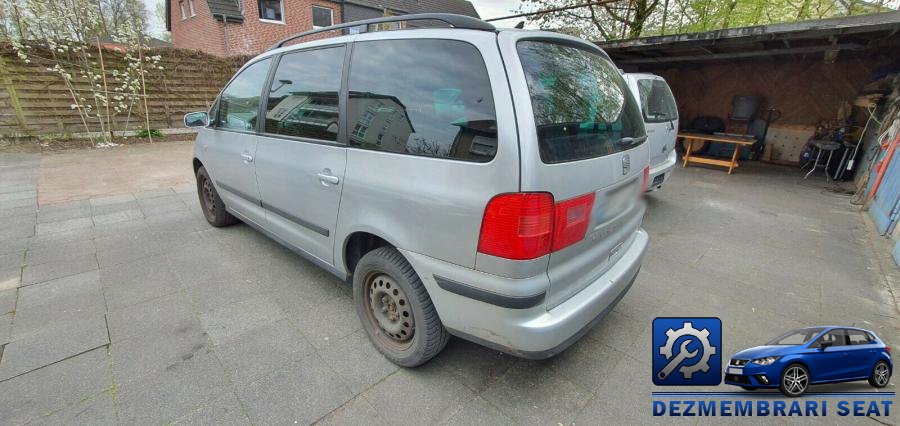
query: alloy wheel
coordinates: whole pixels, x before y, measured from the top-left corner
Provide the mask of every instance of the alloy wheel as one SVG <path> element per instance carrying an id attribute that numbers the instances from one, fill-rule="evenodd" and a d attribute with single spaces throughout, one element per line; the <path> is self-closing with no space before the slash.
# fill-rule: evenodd
<path id="1" fill-rule="evenodd" d="M 373 274 L 366 282 L 366 300 L 369 310 L 370 318 L 381 331 L 387 343 L 399 348 L 408 347 L 414 335 L 415 329 L 415 319 L 407 296 L 403 290 L 389 275 L 383 274 Z"/>
<path id="2" fill-rule="evenodd" d="M 875 381 L 879 386 L 883 386 L 887 384 L 889 377 L 889 370 L 887 364 L 882 362 L 877 364 L 875 368 L 875 372 L 874 377 Z"/>
<path id="3" fill-rule="evenodd" d="M 795 365 L 788 368 L 783 378 L 785 382 L 785 389 L 794 396 L 804 392 L 809 383 L 808 376 L 805 370 L 801 367 Z"/>

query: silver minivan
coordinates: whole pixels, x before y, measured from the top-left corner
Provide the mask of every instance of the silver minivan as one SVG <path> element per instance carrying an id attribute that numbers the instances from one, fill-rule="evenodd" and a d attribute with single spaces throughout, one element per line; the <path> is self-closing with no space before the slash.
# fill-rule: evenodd
<path id="1" fill-rule="evenodd" d="M 643 117 L 648 138 L 647 142 L 650 158 L 650 167 L 648 191 L 659 189 L 671 176 L 677 161 L 675 148 L 679 117 L 676 103 L 673 95 L 666 81 L 661 76 L 644 73 L 626 73 L 625 77 L 628 85 L 639 104 Z"/>
<path id="2" fill-rule="evenodd" d="M 390 360 L 405 367 L 422 364 L 441 351 L 452 334 L 524 358 L 546 358 L 561 352 L 601 320 L 628 291 L 639 270 L 649 239 L 641 225 L 645 207 L 640 195 L 647 187 L 649 157 L 642 115 L 621 74 L 602 50 L 580 39 L 552 32 L 497 29 L 484 21 L 455 15 L 430 14 L 359 21 L 300 34 L 251 59 L 224 88 L 209 112 L 186 114 L 185 125 L 199 128 L 193 162 L 201 205 L 208 222 L 217 227 L 243 221 L 352 285 L 355 309 L 372 343 Z M 385 23 L 426 19 L 443 22 L 446 27 L 402 25 L 400 30 L 366 32 Z M 347 31 L 345 35 L 287 46 L 293 40 L 323 31 Z"/>

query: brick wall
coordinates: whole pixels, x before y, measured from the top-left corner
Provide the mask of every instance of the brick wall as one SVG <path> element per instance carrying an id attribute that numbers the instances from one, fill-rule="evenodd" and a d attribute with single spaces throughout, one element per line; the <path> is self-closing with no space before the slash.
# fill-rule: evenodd
<path id="1" fill-rule="evenodd" d="M 243 22 L 228 22 L 227 27 L 227 49 L 225 41 L 225 32 L 223 22 L 213 18 L 205 0 L 194 0 L 196 16 L 182 20 L 179 8 L 179 0 L 169 0 L 171 4 L 171 22 L 173 43 L 179 48 L 200 50 L 217 56 L 250 55 L 259 54 L 276 42 L 291 35 L 312 29 L 312 6 L 316 5 L 333 9 L 333 23 L 340 23 L 342 14 L 341 4 L 326 0 L 284 0 L 284 23 L 265 22 L 260 20 L 256 0 L 243 0 L 244 18 Z M 322 38 L 331 36 L 331 34 L 322 34 L 312 38 Z"/>

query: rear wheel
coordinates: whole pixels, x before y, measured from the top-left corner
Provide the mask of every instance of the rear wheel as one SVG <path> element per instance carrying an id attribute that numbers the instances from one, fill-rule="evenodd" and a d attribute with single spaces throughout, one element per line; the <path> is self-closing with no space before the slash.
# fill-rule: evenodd
<path id="1" fill-rule="evenodd" d="M 885 361 L 878 361 L 873 368 L 872 375 L 868 380 L 871 386 L 878 388 L 884 388 L 889 383 L 890 373 L 890 369 L 888 365 Z"/>
<path id="2" fill-rule="evenodd" d="M 354 303 L 363 327 L 374 346 L 389 360 L 403 367 L 413 367 L 423 364 L 439 353 L 447 345 L 449 334 L 441 322 L 425 288 L 415 271 L 397 250 L 391 247 L 382 247 L 369 252 L 361 258 L 354 272 L 353 285 Z"/>
<path id="3" fill-rule="evenodd" d="M 782 374 L 779 388 L 782 393 L 789 397 L 798 397 L 802 395 L 808 390 L 810 383 L 808 370 L 802 364 L 791 364 L 786 368 Z"/>
<path id="4" fill-rule="evenodd" d="M 223 227 L 237 223 L 239 220 L 228 212 L 226 210 L 224 203 L 219 196 L 205 168 L 201 166 L 197 172 L 196 179 L 201 208 L 208 223 L 215 227 Z"/>

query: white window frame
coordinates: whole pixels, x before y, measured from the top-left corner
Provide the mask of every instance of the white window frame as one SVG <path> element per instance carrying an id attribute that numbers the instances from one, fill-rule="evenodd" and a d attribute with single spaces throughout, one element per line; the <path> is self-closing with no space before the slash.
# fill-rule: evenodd
<path id="1" fill-rule="evenodd" d="M 185 10 L 184 4 L 184 0 L 179 0 L 179 8 L 181 15 L 181 19 L 183 20 L 187 19 L 187 16 Z"/>
<path id="2" fill-rule="evenodd" d="M 190 17 L 195 17 L 196 15 L 196 11 L 194 3 L 194 0 L 188 0 L 188 4 L 190 13 Z"/>
<path id="3" fill-rule="evenodd" d="M 334 9 L 328 7 L 315 5 L 312 5 L 312 9 L 316 9 L 316 8 L 329 10 L 330 15 L 330 26 L 334 25 Z M 312 16 L 313 25 L 313 29 L 325 28 L 327 26 L 316 26 L 314 22 L 314 13 Z"/>
<path id="4" fill-rule="evenodd" d="M 267 23 L 271 23 L 276 24 L 285 25 L 285 19 L 286 19 L 284 10 L 285 6 L 285 0 L 279 0 L 281 20 L 267 19 L 260 16 L 259 21 Z M 257 0 L 257 10 L 260 11 L 260 0 Z"/>

